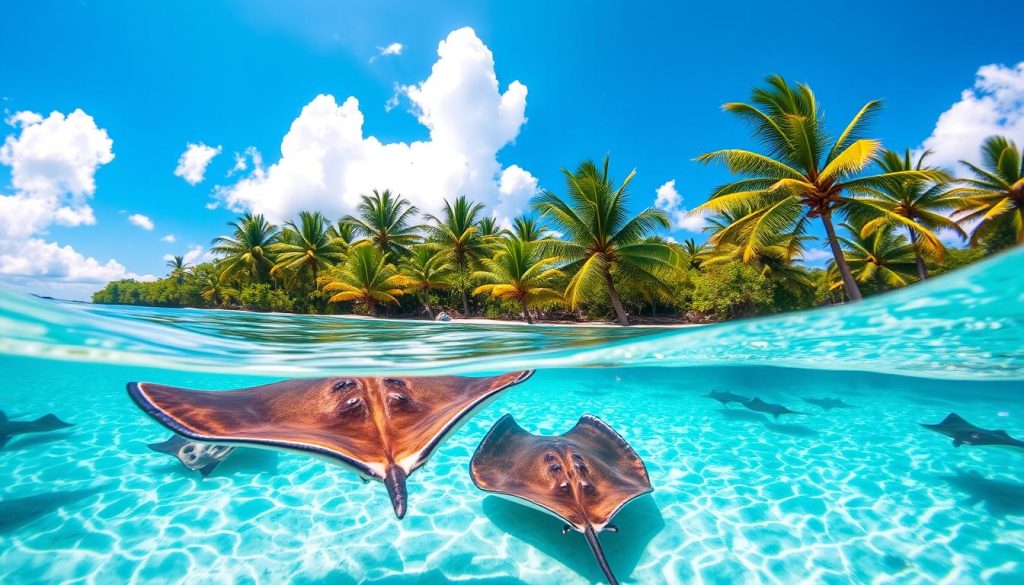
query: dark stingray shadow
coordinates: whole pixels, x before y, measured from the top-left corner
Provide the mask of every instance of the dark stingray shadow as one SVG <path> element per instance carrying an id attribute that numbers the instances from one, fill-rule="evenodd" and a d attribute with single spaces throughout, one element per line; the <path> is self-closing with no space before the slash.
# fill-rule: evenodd
<path id="1" fill-rule="evenodd" d="M 67 440 L 74 434 L 71 432 L 50 432 L 48 433 L 28 434 L 19 436 L 7 444 L 0 452 L 5 451 L 15 451 L 24 450 L 53 442 Z"/>
<path id="2" fill-rule="evenodd" d="M 768 419 L 766 416 L 760 413 L 752 411 L 742 407 L 740 408 L 728 408 L 722 407 L 718 411 L 724 418 L 732 420 L 738 420 L 758 422 L 764 422 Z"/>
<path id="3" fill-rule="evenodd" d="M 564 523 L 551 515 L 518 503 L 495 496 L 487 496 L 483 502 L 483 512 L 498 528 L 536 548 L 592 582 L 600 582 L 605 578 L 583 536 L 575 531 L 563 535 L 561 530 Z M 610 566 L 617 576 L 624 581 L 631 575 L 650 541 L 666 526 L 659 508 L 651 495 L 645 495 L 630 503 L 613 518 L 612 523 L 619 527 L 619 533 L 601 532 L 600 539 Z"/>
<path id="4" fill-rule="evenodd" d="M 951 486 L 965 493 L 968 497 L 967 504 L 972 506 L 983 502 L 986 510 L 990 515 L 999 517 L 1024 515 L 1024 484 L 1020 483 L 989 479 L 974 471 L 968 472 L 956 470 L 954 475 L 942 475 L 938 477 L 945 481 Z"/>
<path id="5" fill-rule="evenodd" d="M 820 433 L 816 430 L 801 424 L 796 424 L 778 423 L 766 420 L 763 426 L 774 432 L 782 433 L 800 437 L 811 437 L 818 436 Z"/>
<path id="6" fill-rule="evenodd" d="M 60 491 L 23 497 L 0 500 L 0 534 L 10 533 L 28 524 L 61 508 L 106 490 L 106 486 L 79 490 Z"/>

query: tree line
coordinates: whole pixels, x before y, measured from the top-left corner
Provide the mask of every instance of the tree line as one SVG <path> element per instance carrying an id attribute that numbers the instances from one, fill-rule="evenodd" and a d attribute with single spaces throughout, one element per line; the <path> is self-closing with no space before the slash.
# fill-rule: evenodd
<path id="1" fill-rule="evenodd" d="M 639 316 L 665 316 L 690 322 L 733 318 L 852 300 L 916 282 L 1024 241 L 1024 170 L 1019 147 L 1005 137 L 992 137 L 983 142 L 980 166 L 961 160 L 971 176 L 955 177 L 949 170 L 928 164 L 929 153 L 887 151 L 879 139 L 868 137 L 867 123 L 881 108 L 879 100 L 866 103 L 836 138 L 826 131 L 823 114 L 809 87 L 774 76 L 754 91 L 749 103 L 728 103 L 723 108 L 748 123 L 762 150 L 725 149 L 701 155 L 697 161 L 724 164 L 736 179 L 712 191 L 708 200 L 691 212 L 708 216 L 707 243 L 677 242 L 655 235 L 670 226 L 664 212 L 652 207 L 633 215 L 627 201 L 635 170 L 619 182 L 611 176 L 609 158 L 562 170 L 566 186 L 560 195 L 546 190 L 531 201 L 531 211 L 502 228 L 482 205 L 462 196 L 446 202 L 440 215 L 424 214 L 399 194 L 376 190 L 362 197 L 356 212 L 334 221 L 312 210 L 278 227 L 257 214 L 245 214 L 229 224 L 233 231 L 212 241 L 216 261 L 189 267 L 180 256 L 169 262 L 170 275 L 155 282 L 115 281 L 93 295 L 93 302 L 287 311 L 306 313 L 418 314 L 432 319 L 439 306 L 457 314 L 503 318 L 579 320 L 611 318 L 624 325 Z M 807 269 L 800 261 L 816 237 L 807 232 L 814 222 L 821 224 L 832 259 L 825 269 Z M 938 236 L 942 229 L 961 238 L 968 247 L 947 249 Z"/>

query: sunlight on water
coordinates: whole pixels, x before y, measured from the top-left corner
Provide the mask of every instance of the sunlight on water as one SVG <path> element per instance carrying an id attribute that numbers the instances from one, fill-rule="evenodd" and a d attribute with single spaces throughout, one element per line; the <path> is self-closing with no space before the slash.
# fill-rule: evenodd
<path id="1" fill-rule="evenodd" d="M 560 521 L 478 491 L 468 477 L 469 458 L 489 427 L 506 412 L 532 433 L 562 434 L 585 412 L 599 416 L 623 435 L 646 463 L 655 492 L 626 507 L 615 520 L 621 532 L 601 534 L 611 565 L 625 583 L 1022 583 L 1024 574 L 1024 452 L 953 445 L 951 439 L 922 428 L 954 411 L 976 424 L 1024 438 L 1023 250 L 927 283 L 846 307 L 692 329 L 499 327 L 71 304 L 0 293 L 0 371 L 5 372 L 0 407 L 11 421 L 53 413 L 76 425 L 56 432 L 13 437 L 0 454 L 0 583 L 361 583 L 588 583 L 602 576 L 579 534 L 562 535 Z M 364 484 L 347 469 L 302 455 L 241 449 L 206 479 L 145 446 L 170 436 L 126 397 L 125 383 L 136 379 L 210 390 L 249 386 L 295 375 L 412 372 L 438 373 L 499 371 L 540 367 L 534 378 L 510 390 L 468 422 L 409 481 L 410 512 L 397 522 L 381 483 Z M 726 390 L 778 403 L 808 413 L 774 418 L 703 397 L 710 390 Z M 804 401 L 809 397 L 839 397 L 853 408 L 825 410 Z"/>

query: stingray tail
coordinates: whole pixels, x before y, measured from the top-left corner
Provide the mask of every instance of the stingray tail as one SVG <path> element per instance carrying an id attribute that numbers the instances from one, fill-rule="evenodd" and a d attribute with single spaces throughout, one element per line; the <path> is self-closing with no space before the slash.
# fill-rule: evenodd
<path id="1" fill-rule="evenodd" d="M 407 507 L 407 492 L 406 483 L 407 473 L 399 466 L 393 464 L 387 467 L 383 481 L 386 487 L 396 515 L 398 519 L 402 519 L 406 513 Z"/>
<path id="2" fill-rule="evenodd" d="M 592 526 L 588 524 L 584 531 L 584 535 L 603 572 L 608 580 L 610 585 L 618 585 L 618 581 L 614 575 L 606 559 L 598 537 Z"/>

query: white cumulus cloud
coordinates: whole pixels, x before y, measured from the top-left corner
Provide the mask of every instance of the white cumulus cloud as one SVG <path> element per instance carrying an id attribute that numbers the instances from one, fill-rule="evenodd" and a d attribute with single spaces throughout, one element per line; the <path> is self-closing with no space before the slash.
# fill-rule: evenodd
<path id="1" fill-rule="evenodd" d="M 351 96 L 339 104 L 333 95 L 320 95 L 307 104 L 282 140 L 280 159 L 266 168 L 255 165 L 247 177 L 232 185 L 218 189 L 215 196 L 233 211 L 260 212 L 276 223 L 292 217 L 300 210 L 318 209 L 335 218 L 354 211 L 361 195 L 376 189 L 390 189 L 403 195 L 425 212 L 439 212 L 444 199 L 464 194 L 510 216 L 535 185 L 534 177 L 519 167 L 502 168 L 496 157 L 499 151 L 514 140 L 525 122 L 527 87 L 515 80 L 502 93 L 494 69 L 493 55 L 470 27 L 451 32 L 438 46 L 438 58 L 425 81 L 399 89 L 410 101 L 416 118 L 429 130 L 429 140 L 410 142 L 385 142 L 364 133 L 364 118 L 357 99 Z"/>
<path id="2" fill-rule="evenodd" d="M 12 194 L 0 194 L 0 277 L 9 283 L 32 292 L 82 298 L 108 280 L 140 276 L 127 272 L 123 265 L 112 259 L 104 262 L 83 255 L 69 246 L 47 241 L 41 237 L 51 225 L 77 226 L 96 222 L 88 202 L 96 190 L 95 175 L 98 168 L 114 160 L 113 143 L 105 130 L 98 127 L 91 116 L 78 109 L 67 115 L 56 111 L 46 116 L 27 111 L 15 113 L 7 121 L 19 131 L 7 136 L 0 150 L 0 162 L 10 168 Z"/>
<path id="3" fill-rule="evenodd" d="M 203 181 L 207 167 L 214 157 L 220 154 L 222 150 L 221 146 L 212 147 L 201 142 L 197 143 L 188 143 L 186 149 L 179 158 L 174 174 L 180 177 L 193 186 Z"/>
<path id="4" fill-rule="evenodd" d="M 394 42 L 384 47 L 378 47 L 380 56 L 394 56 L 401 55 L 404 48 L 403 44 L 396 42 Z"/>
<path id="5" fill-rule="evenodd" d="M 174 234 L 168 234 L 161 238 L 162 241 L 169 243 L 173 243 L 177 240 Z"/>
<path id="6" fill-rule="evenodd" d="M 132 214 L 127 218 L 130 223 L 147 231 L 152 231 L 155 227 L 154 222 L 149 217 L 142 214 Z"/>
<path id="7" fill-rule="evenodd" d="M 1019 144 L 1024 144 L 1024 61 L 1012 67 L 995 64 L 984 66 L 978 69 L 973 87 L 963 91 L 959 100 L 940 116 L 932 133 L 921 146 L 934 152 L 932 162 L 953 167 L 959 159 L 977 163 L 980 158 L 980 145 L 987 137 L 999 134 L 1005 135 Z"/>
<path id="8" fill-rule="evenodd" d="M 673 229 L 677 229 L 695 233 L 700 232 L 706 224 L 705 218 L 701 216 L 690 216 L 688 210 L 684 208 L 683 196 L 676 190 L 676 182 L 673 178 L 657 188 L 654 206 L 665 212 L 668 216 Z"/>

